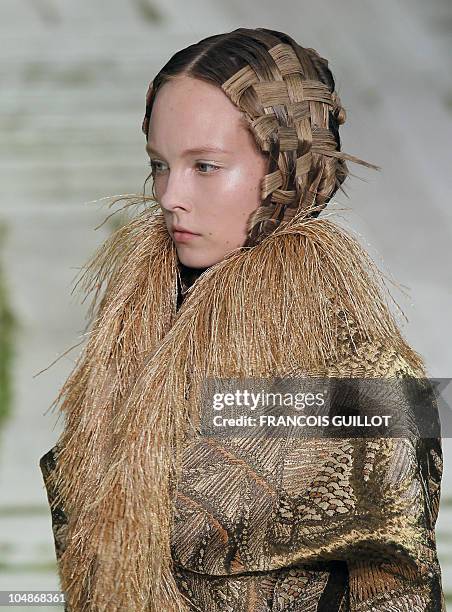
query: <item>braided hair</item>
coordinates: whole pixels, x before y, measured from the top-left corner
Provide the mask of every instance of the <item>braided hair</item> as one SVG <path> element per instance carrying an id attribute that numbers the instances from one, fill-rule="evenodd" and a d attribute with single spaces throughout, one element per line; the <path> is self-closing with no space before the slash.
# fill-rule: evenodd
<path id="1" fill-rule="evenodd" d="M 318 216 L 348 176 L 347 160 L 378 170 L 375 165 L 341 151 L 339 128 L 346 120 L 346 113 L 335 87 L 335 82 L 327 61 L 315 49 L 302 47 L 287 34 L 264 28 L 251 29 L 239 28 L 232 32 L 211 36 L 176 53 L 162 69 L 150 84 L 146 95 L 146 111 L 142 126 L 143 131 L 148 139 L 149 120 L 156 94 L 162 84 L 173 77 L 183 74 L 216 84 L 242 112 L 243 124 L 251 131 L 259 151 L 268 158 L 268 168 L 261 185 L 261 204 L 249 217 L 247 225 L 247 239 L 244 246 L 253 246 L 270 234 L 281 224 L 288 224 L 291 220 Z"/>

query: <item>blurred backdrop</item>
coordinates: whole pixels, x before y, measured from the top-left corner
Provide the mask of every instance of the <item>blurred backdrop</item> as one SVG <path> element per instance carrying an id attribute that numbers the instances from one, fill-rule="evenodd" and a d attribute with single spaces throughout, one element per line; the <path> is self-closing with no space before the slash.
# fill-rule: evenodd
<path id="1" fill-rule="evenodd" d="M 243 27 L 265 27 L 286 31 L 304 46 L 313 47 L 329 60 L 343 105 L 348 111 L 347 123 L 340 129 L 344 150 L 383 167 L 380 173 L 349 163 L 352 175 L 344 185 L 350 198 L 338 194 L 336 201 L 349 207 L 347 225 L 357 231 L 379 266 L 401 283 L 403 291 L 392 292 L 410 320 L 404 329 L 407 338 L 424 357 L 432 377 L 452 376 L 452 351 L 450 343 L 451 280 L 450 249 L 452 229 L 451 182 L 452 103 L 451 58 L 452 5 L 449 0 L 341 0 L 278 0 L 164 0 L 2 0 L 0 11 L 0 128 L 0 590 L 27 589 L 58 589 L 50 516 L 38 462 L 41 455 L 55 444 L 63 423 L 48 409 L 73 366 L 81 347 L 75 348 L 44 373 L 35 376 L 82 338 L 87 303 L 71 291 L 79 268 L 114 228 L 111 222 L 95 230 L 110 211 L 94 200 L 118 194 L 140 193 L 149 170 L 141 126 L 148 83 L 174 52 L 208 35 Z M 452 514 L 451 439 L 444 439 L 444 479 L 437 537 L 445 591 L 452 602 Z"/>

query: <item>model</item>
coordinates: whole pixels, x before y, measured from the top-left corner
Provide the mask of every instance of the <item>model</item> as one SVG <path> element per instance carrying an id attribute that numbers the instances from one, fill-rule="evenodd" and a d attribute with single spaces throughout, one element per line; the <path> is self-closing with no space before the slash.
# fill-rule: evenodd
<path id="1" fill-rule="evenodd" d="M 154 196 L 142 196 L 147 207 L 112 235 L 84 269 L 86 293 L 95 293 L 91 307 L 92 323 L 87 344 L 58 396 L 66 424 L 58 443 L 40 460 L 51 508 L 61 587 L 66 594 L 67 610 L 120 612 L 200 610 L 204 612 L 375 611 L 445 611 L 435 537 L 442 470 L 441 438 L 298 437 L 289 435 L 203 434 L 201 423 L 209 411 L 201 400 L 204 380 L 309 376 L 404 379 L 426 377 L 423 359 L 407 344 L 388 306 L 387 292 L 377 267 L 352 235 L 329 218 L 324 209 L 349 174 L 346 161 L 377 167 L 342 151 L 338 128 L 347 119 L 327 61 L 312 48 L 303 48 L 287 35 L 270 29 L 243 29 L 212 36 L 176 53 L 149 84 L 143 127 L 152 170 Z"/>

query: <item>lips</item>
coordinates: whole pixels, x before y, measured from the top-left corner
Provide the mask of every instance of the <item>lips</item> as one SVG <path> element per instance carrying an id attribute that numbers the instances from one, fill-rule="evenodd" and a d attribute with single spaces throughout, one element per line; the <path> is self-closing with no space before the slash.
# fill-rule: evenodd
<path id="1" fill-rule="evenodd" d="M 173 227 L 173 237 L 176 242 L 182 243 L 189 242 L 193 240 L 197 237 L 199 237 L 199 234 L 196 234 L 187 230 L 184 230 L 178 229 L 178 226 L 174 226 L 176 227 Z"/>
<path id="2" fill-rule="evenodd" d="M 181 233 L 195 235 L 199 235 L 197 234 L 184 228 L 178 227 L 180 226 L 177 226 L 173 227 L 173 229 L 174 234 L 176 232 Z"/>

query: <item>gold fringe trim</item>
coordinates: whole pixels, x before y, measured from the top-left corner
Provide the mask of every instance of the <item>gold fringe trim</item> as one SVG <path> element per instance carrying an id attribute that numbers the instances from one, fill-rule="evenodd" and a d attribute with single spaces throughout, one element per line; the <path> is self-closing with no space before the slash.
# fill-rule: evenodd
<path id="1" fill-rule="evenodd" d="M 422 367 L 422 360 L 404 341 L 388 308 L 380 282 L 381 275 L 354 237 L 327 219 L 293 219 L 252 249 L 237 249 L 203 273 L 187 293 L 181 309 L 176 313 L 177 283 L 177 255 L 161 214 L 150 208 L 139 215 L 109 238 L 84 269 L 84 291 L 95 294 L 91 306 L 92 326 L 86 347 L 56 399 L 66 417 L 56 469 L 58 498 L 68 516 L 67 547 L 60 560 L 61 585 L 71 610 L 97 612 L 185 611 L 188 605 L 176 585 L 171 569 L 171 533 L 172 505 L 185 435 L 198 423 L 198 399 L 204 376 L 267 376 L 315 373 L 340 360 L 345 348 L 339 332 L 343 315 L 350 328 L 349 352 L 358 340 L 392 345 L 415 367 Z"/>

